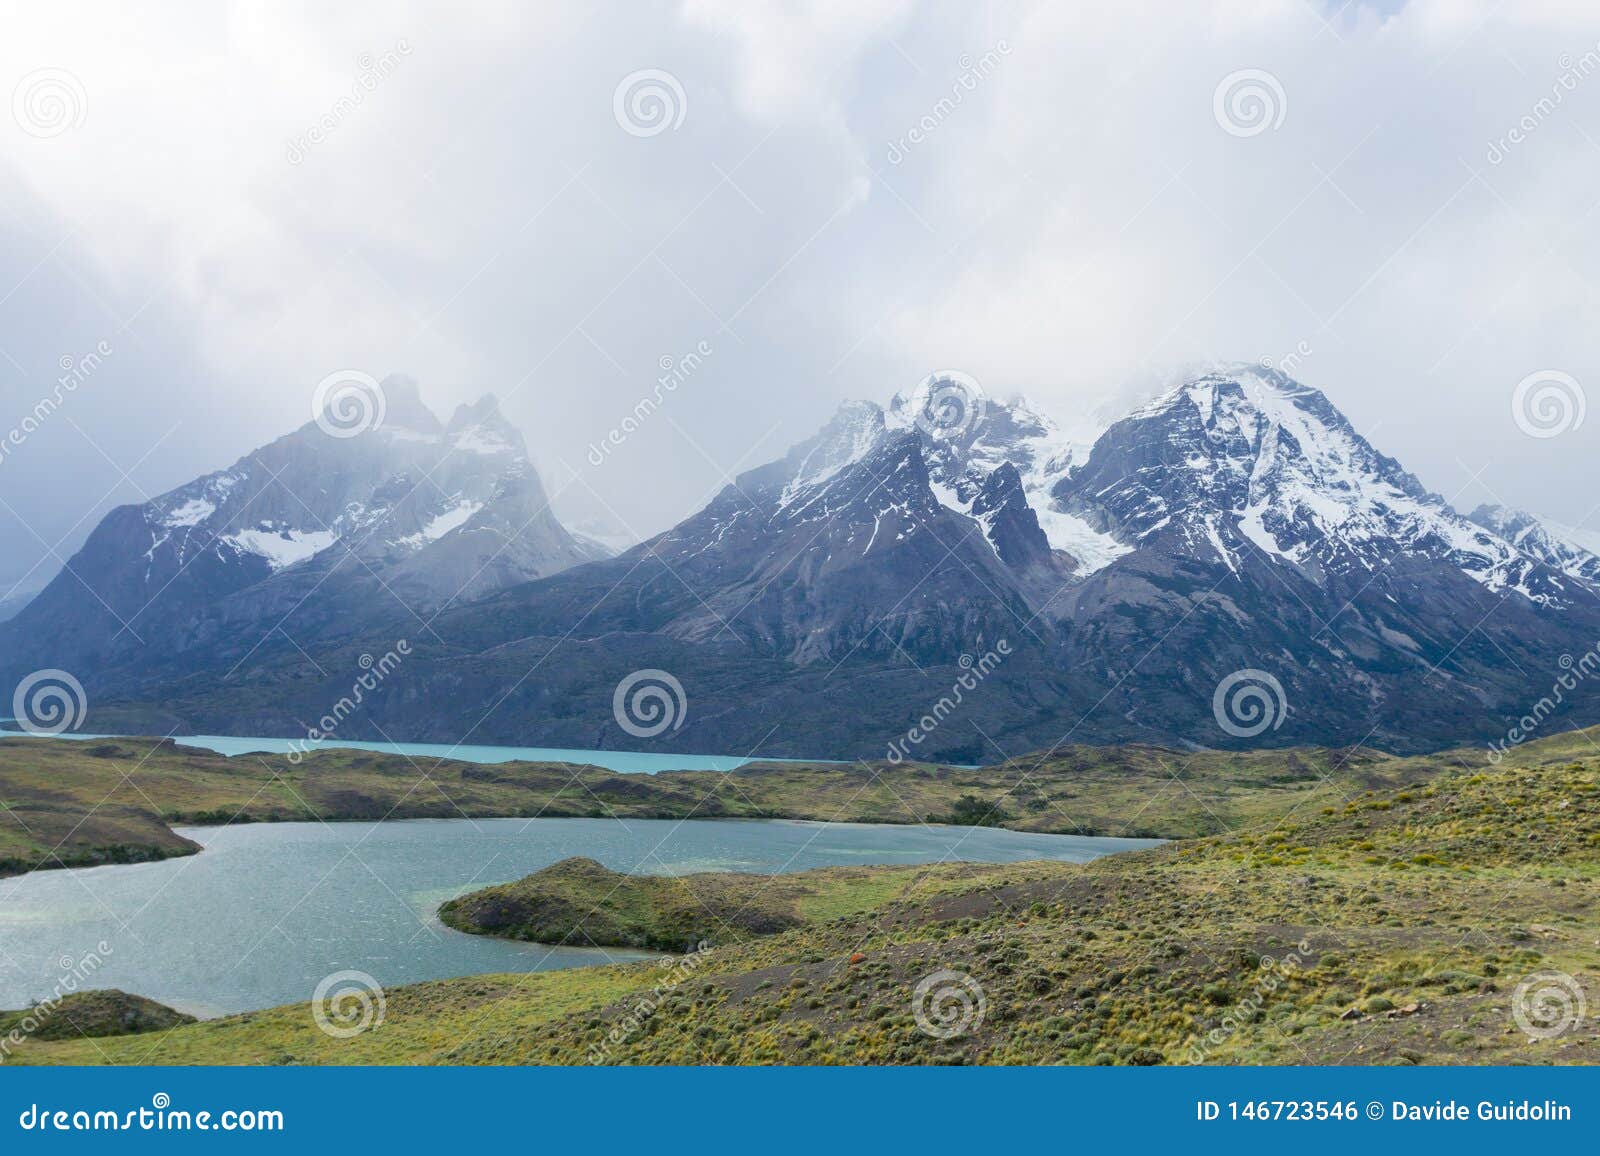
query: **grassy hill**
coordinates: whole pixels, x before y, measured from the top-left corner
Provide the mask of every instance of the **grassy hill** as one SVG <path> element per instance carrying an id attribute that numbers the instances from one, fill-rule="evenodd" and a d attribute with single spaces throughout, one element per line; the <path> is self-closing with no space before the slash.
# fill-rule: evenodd
<path id="1" fill-rule="evenodd" d="M 37 1041 L 74 1041 L 164 1031 L 179 1025 L 195 1023 L 194 1017 L 174 1010 L 152 1000 L 113 989 L 101 989 L 66 994 L 56 1004 L 42 1003 L 31 1008 L 0 1012 L 0 1042 L 16 1030 Z"/>
<path id="2" fill-rule="evenodd" d="M 736 928 L 711 949 L 654 963 L 441 981 L 390 990 L 382 1024 L 348 1041 L 324 1036 L 303 1003 L 178 1028 L 159 1037 L 25 1044 L 18 1058 L 41 1063 L 1164 1063 L 1596 1063 L 1600 1055 L 1600 749 L 1581 734 L 1522 747 L 1501 766 L 1432 767 L 1409 784 L 1367 787 L 1338 778 L 1299 793 L 1301 807 L 1244 822 L 1237 830 L 1083 864 L 945 865 L 876 871 L 807 893 L 805 878 L 732 877 L 727 893 L 780 907 L 799 924 L 762 934 Z M 1586 993 L 1585 1015 L 1563 1017 L 1562 993 Z M 638 919 L 637 892 L 628 892 L 619 919 Z M 569 874 L 561 885 L 587 899 Z"/>
<path id="3" fill-rule="evenodd" d="M 782 875 L 711 872 L 679 876 L 630 875 L 611 871 L 592 859 L 570 857 L 520 880 L 483 889 L 443 903 L 439 919 L 460 931 L 552 944 L 628 947 L 683 952 L 775 934 L 833 914 L 866 909 L 894 895 L 922 869 L 915 867 L 833 867 Z"/>

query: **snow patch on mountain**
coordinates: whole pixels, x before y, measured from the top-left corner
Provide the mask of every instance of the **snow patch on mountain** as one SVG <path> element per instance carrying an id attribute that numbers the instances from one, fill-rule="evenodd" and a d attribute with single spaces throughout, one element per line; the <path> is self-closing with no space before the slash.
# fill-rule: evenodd
<path id="1" fill-rule="evenodd" d="M 436 444 L 440 439 L 439 434 L 435 432 L 418 430 L 400 426 L 385 425 L 371 432 L 386 437 L 389 441 L 428 444 Z"/>
<path id="2" fill-rule="evenodd" d="M 455 435 L 453 439 L 454 448 L 459 451 L 488 456 L 518 452 L 519 448 L 511 443 L 497 431 L 488 427 L 475 427 Z"/>
<path id="3" fill-rule="evenodd" d="M 455 504 L 429 519 L 419 532 L 398 539 L 397 544 L 411 548 L 417 548 L 439 539 L 454 530 L 464 525 L 483 508 L 484 502 L 461 499 Z"/>
<path id="4" fill-rule="evenodd" d="M 262 557 L 275 572 L 305 561 L 338 541 L 338 536 L 330 530 L 308 531 L 292 528 L 279 528 L 268 524 L 260 527 L 242 530 L 222 536 L 219 540 L 233 546 L 240 551 Z"/>
<path id="5" fill-rule="evenodd" d="M 936 498 L 948 509 L 972 517 L 972 507 L 985 479 L 1009 462 L 1020 474 L 1024 496 L 1051 548 L 1069 554 L 1077 564 L 1076 575 L 1085 578 L 1134 548 L 1054 503 L 1052 489 L 1086 458 L 1105 425 L 1084 414 L 1064 427 L 1022 397 L 1003 401 L 987 400 L 972 427 L 929 440 L 929 470 Z M 886 419 L 890 428 L 909 428 L 914 425 L 913 394 L 904 390 L 892 397 Z M 981 519 L 991 546 L 995 546 L 989 521 Z"/>
<path id="6" fill-rule="evenodd" d="M 930 488 L 936 500 L 941 506 L 969 517 L 975 491 L 964 500 L 956 488 L 942 480 L 930 478 Z"/>
<path id="7" fill-rule="evenodd" d="M 1085 520 L 1075 515 L 1049 508 L 1048 490 L 1041 487 L 1028 487 L 1028 475 L 1023 475 L 1029 501 L 1052 548 L 1066 552 L 1078 563 L 1077 575 L 1085 577 L 1103 569 L 1120 557 L 1132 552 L 1133 548 L 1110 535 L 1097 531 Z"/>
<path id="8" fill-rule="evenodd" d="M 170 528 L 191 527 L 199 524 L 211 516 L 216 510 L 216 504 L 203 498 L 193 498 L 168 511 L 162 523 Z"/>

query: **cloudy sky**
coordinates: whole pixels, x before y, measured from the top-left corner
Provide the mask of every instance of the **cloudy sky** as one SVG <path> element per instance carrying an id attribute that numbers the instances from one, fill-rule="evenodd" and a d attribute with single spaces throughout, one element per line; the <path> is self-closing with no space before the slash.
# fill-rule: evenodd
<path id="1" fill-rule="evenodd" d="M 337 369 L 410 373 L 440 412 L 492 390 L 524 432 L 563 516 L 645 534 L 682 518 L 738 471 L 779 455 L 849 397 L 883 399 L 938 368 L 968 372 L 995 396 L 1021 392 L 1062 413 L 1089 412 L 1197 360 L 1291 361 L 1376 443 L 1462 507 L 1495 498 L 1599 530 L 1594 462 L 1600 414 L 1553 437 L 1529 437 L 1513 418 L 1518 382 L 1553 370 L 1600 389 L 1596 284 L 1600 271 L 1600 10 L 1586 0 L 1136 4 L 697 0 L 655 4 L 195 2 L 144 9 L 67 1 L 8 13 L 0 66 L 11 115 L 0 114 L 0 442 L 55 388 L 63 364 L 97 360 L 53 415 L 0 456 L 0 591 L 45 579 L 109 507 L 169 489 L 307 421 L 315 383 Z M 705 344 L 712 352 L 667 404 L 597 468 L 586 455 L 652 388 L 661 364 Z"/>

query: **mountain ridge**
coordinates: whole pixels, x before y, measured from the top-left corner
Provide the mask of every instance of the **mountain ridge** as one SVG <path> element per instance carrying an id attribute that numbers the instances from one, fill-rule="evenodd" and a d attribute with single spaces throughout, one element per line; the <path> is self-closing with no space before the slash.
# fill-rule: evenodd
<path id="1" fill-rule="evenodd" d="M 960 709 L 927 732 L 919 756 L 974 763 L 1061 741 L 1152 741 L 1207 746 L 1373 743 L 1405 752 L 1497 735 L 1520 716 L 1539 674 L 1600 636 L 1600 557 L 1527 515 L 1462 514 L 1361 436 L 1325 395 L 1276 371 L 1252 365 L 1210 369 L 1137 406 L 1085 444 L 1085 422 L 1068 433 L 1026 400 L 993 402 L 958 374 L 935 375 L 888 402 L 846 401 L 816 435 L 732 480 L 699 511 L 614 558 L 587 560 L 441 602 L 420 632 L 410 608 L 307 597 L 340 550 L 325 548 L 282 569 L 291 580 L 272 609 L 307 632 L 256 640 L 253 603 L 185 651 L 185 667 L 134 662 L 100 681 L 106 717 L 157 719 L 200 731 L 291 734 L 320 715 L 367 638 L 410 637 L 415 648 L 401 671 L 346 724 L 346 736 L 846 757 L 879 755 L 961 686 Z M 685 688 L 686 718 L 642 743 L 613 707 L 612 689 L 640 669 L 672 672 Z M 1213 697 L 1232 675 L 1265 673 L 1276 687 L 1266 727 L 1230 726 Z M 1006 659 L 977 686 L 965 686 L 971 662 L 1004 640 Z M 1568 705 L 1574 719 L 1594 721 L 1598 697 L 1584 685 Z M 439 538 L 460 543 L 482 514 L 474 512 Z"/>

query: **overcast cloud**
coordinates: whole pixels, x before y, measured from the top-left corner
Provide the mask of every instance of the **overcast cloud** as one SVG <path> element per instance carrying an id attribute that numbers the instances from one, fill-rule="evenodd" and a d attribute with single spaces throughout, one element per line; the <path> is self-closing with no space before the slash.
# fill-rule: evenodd
<path id="1" fill-rule="evenodd" d="M 334 369 L 411 373 L 439 412 L 493 390 L 527 439 L 562 516 L 653 533 L 691 512 L 735 472 L 779 455 L 849 397 L 885 398 L 937 368 L 961 369 L 997 395 L 1024 392 L 1060 412 L 1088 411 L 1189 361 L 1295 359 L 1295 375 L 1324 390 L 1376 444 L 1463 507 L 1496 499 L 1599 530 L 1594 460 L 1600 414 L 1555 438 L 1528 437 L 1511 418 L 1516 383 L 1549 368 L 1600 391 L 1595 278 L 1600 277 L 1600 66 L 1600 11 L 1590 2 L 1324 4 L 1295 0 L 1095 5 L 694 0 L 656 5 L 197 3 L 12 5 L 0 45 L 0 83 L 14 107 L 0 116 L 0 440 L 53 391 L 63 362 L 101 351 L 57 411 L 0 458 L 0 580 L 42 581 L 112 505 L 167 490 L 307 421 L 313 386 Z M 661 362 L 702 346 L 712 351 L 659 411 L 596 467 L 587 453 L 652 390 Z M 618 122 L 617 85 L 640 70 L 667 72 L 668 126 Z M 1223 78 L 1251 69 L 1269 124 L 1220 120 L 1214 97 Z M 45 71 L 67 103 L 65 128 L 14 96 Z"/>

